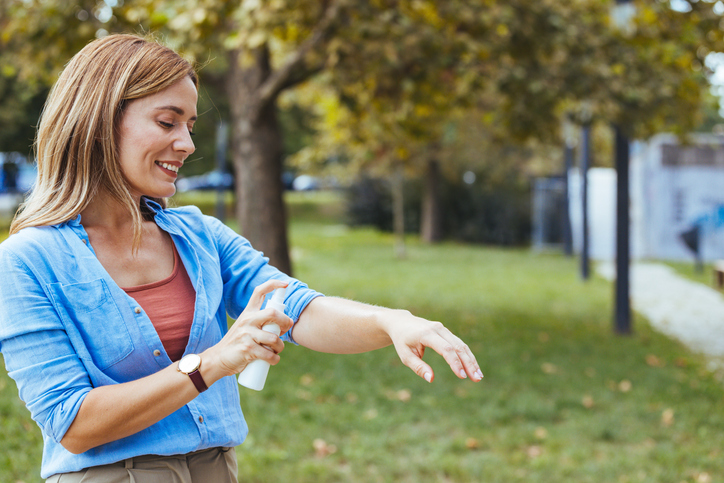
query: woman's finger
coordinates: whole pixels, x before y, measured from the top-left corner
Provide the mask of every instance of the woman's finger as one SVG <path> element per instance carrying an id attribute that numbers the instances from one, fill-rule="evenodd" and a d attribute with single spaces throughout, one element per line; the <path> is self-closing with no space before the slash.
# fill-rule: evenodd
<path id="1" fill-rule="evenodd" d="M 430 366 L 421 359 L 424 353 L 424 346 L 417 348 L 412 348 L 408 346 L 404 346 L 399 348 L 398 349 L 398 355 L 403 363 L 419 376 L 428 382 L 432 382 L 434 379 L 434 372 Z"/>
<path id="2" fill-rule="evenodd" d="M 266 295 L 276 289 L 286 287 L 288 286 L 288 282 L 279 280 L 270 280 L 261 284 L 255 288 L 245 309 L 245 313 L 248 310 L 260 310 Z"/>
<path id="3" fill-rule="evenodd" d="M 443 357 L 456 375 L 460 378 L 465 378 L 469 377 L 476 382 L 484 378 L 476 359 L 469 348 L 465 343 L 446 328 L 441 327 L 425 337 L 421 342 L 424 345 L 431 348 Z"/>
<path id="4" fill-rule="evenodd" d="M 274 334 L 263 330 L 261 330 L 254 333 L 254 339 L 257 344 L 269 351 L 273 352 L 277 354 L 281 352 L 284 348 L 284 344 L 280 337 Z"/>

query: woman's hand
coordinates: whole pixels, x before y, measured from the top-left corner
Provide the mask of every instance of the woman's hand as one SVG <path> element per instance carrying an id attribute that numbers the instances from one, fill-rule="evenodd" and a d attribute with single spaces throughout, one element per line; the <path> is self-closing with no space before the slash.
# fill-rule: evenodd
<path id="1" fill-rule="evenodd" d="M 292 327 L 292 320 L 283 313 L 271 308 L 260 309 L 266 295 L 276 289 L 286 287 L 288 282 L 276 280 L 270 280 L 256 287 L 245 309 L 220 342 L 202 354 L 202 359 L 204 363 L 208 361 L 221 371 L 221 376 L 233 375 L 239 373 L 252 361 L 258 359 L 264 360 L 274 365 L 280 361 L 279 353 L 284 349 L 284 344 L 278 335 L 262 330 L 262 326 L 272 323 L 278 324 L 282 335 Z"/>
<path id="2" fill-rule="evenodd" d="M 422 360 L 426 348 L 430 347 L 443 357 L 457 377 L 462 379 L 467 377 L 476 382 L 481 380 L 483 376 L 476 359 L 467 345 L 439 322 L 434 322 L 414 316 L 410 312 L 403 310 L 395 310 L 384 314 L 384 325 L 402 362 L 421 377 L 430 383 L 434 378 L 434 373 L 431 367 Z"/>
<path id="3" fill-rule="evenodd" d="M 402 362 L 421 377 L 431 383 L 434 378 L 434 372 L 422 359 L 426 348 L 429 347 L 441 354 L 458 378 L 469 378 L 476 382 L 482 379 L 483 375 L 474 356 L 467 345 L 440 323 L 414 316 L 406 310 L 397 310 L 374 306 L 334 297 L 318 297 L 310 302 L 301 315 L 293 330 L 292 336 L 297 343 L 316 351 L 341 354 L 367 352 L 393 344 Z"/>

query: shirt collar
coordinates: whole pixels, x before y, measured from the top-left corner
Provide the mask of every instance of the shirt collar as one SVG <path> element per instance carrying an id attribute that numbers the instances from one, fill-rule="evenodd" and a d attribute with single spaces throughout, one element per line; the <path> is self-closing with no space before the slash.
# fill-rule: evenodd
<path id="1" fill-rule="evenodd" d="M 79 213 L 76 217 L 66 222 L 69 226 L 73 227 L 77 227 L 82 226 L 81 223 L 81 216 Z"/>
<path id="2" fill-rule="evenodd" d="M 144 197 L 143 196 L 142 200 L 149 209 L 155 213 L 153 214 L 158 214 L 162 212 L 163 211 L 163 207 L 158 203 L 148 198 Z"/>

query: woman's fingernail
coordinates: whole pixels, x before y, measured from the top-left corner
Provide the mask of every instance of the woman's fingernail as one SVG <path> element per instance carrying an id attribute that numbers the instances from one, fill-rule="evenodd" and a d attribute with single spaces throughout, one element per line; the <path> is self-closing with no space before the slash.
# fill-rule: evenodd
<path id="1" fill-rule="evenodd" d="M 478 369 L 477 374 L 480 379 L 484 378 L 484 377 L 483 373 L 479 370 Z"/>
<path id="2" fill-rule="evenodd" d="M 433 375 L 429 372 L 427 372 L 424 374 L 424 378 L 427 382 L 431 382 L 432 376 Z"/>
<path id="3" fill-rule="evenodd" d="M 467 378 L 467 375 L 464 369 L 461 369 L 460 372 L 460 376 L 463 378 Z"/>

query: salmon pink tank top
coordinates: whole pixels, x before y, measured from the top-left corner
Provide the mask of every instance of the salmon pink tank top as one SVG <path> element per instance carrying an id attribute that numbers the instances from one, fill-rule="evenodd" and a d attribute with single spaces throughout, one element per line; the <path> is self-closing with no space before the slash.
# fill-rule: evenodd
<path id="1" fill-rule="evenodd" d="M 185 268 L 174 245 L 174 266 L 172 274 L 165 279 L 148 284 L 123 289 L 127 294 L 136 300 L 150 318 L 169 357 L 174 362 L 182 357 L 187 344 L 193 319 L 196 293 Z"/>

